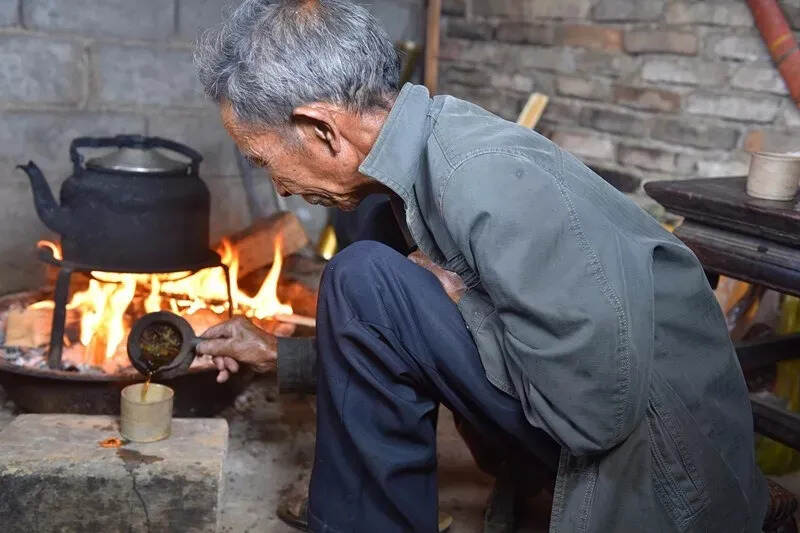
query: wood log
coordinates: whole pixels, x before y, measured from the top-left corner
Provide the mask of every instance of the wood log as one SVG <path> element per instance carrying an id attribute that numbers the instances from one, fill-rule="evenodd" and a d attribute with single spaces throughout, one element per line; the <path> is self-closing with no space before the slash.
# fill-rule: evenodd
<path id="1" fill-rule="evenodd" d="M 221 316 L 208 309 L 201 309 L 189 315 L 182 316 L 188 321 L 196 335 L 201 335 L 211 327 L 220 323 L 225 320 L 228 316 Z"/>
<path id="2" fill-rule="evenodd" d="M 257 326 L 266 332 L 278 337 L 289 337 L 293 336 L 297 328 L 295 324 L 280 322 L 272 318 L 258 319 L 254 318 L 250 320 Z"/>
<path id="3" fill-rule="evenodd" d="M 49 344 L 53 311 L 52 308 L 33 308 L 29 307 L 25 309 L 11 309 L 7 316 L 4 345 L 24 348 L 35 348 Z"/>
<path id="4" fill-rule="evenodd" d="M 290 303 L 295 314 L 311 317 L 316 316 L 318 297 L 317 291 L 313 290 L 298 282 L 294 281 L 284 281 L 278 284 L 277 294 L 280 301 Z"/>
<path id="5" fill-rule="evenodd" d="M 243 277 L 273 262 L 276 238 L 281 240 L 282 256 L 287 256 L 296 252 L 308 244 L 309 240 L 300 222 L 292 212 L 282 212 L 269 217 L 256 220 L 252 225 L 239 232 L 228 237 L 230 243 L 239 257 L 239 268 L 238 277 Z"/>
<path id="6" fill-rule="evenodd" d="M 312 317 L 303 316 L 294 314 L 290 315 L 283 315 L 279 314 L 274 317 L 275 321 L 291 324 L 313 328 L 317 327 L 316 326 L 316 319 Z"/>

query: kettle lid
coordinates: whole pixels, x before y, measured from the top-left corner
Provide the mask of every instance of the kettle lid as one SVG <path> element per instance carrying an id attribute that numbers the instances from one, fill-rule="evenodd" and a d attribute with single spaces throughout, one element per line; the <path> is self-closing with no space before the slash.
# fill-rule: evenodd
<path id="1" fill-rule="evenodd" d="M 122 147 L 117 151 L 86 161 L 86 167 L 98 170 L 108 170 L 151 174 L 183 172 L 188 170 L 190 162 L 183 162 L 172 159 L 164 155 L 156 149 L 149 149 L 134 147 Z"/>

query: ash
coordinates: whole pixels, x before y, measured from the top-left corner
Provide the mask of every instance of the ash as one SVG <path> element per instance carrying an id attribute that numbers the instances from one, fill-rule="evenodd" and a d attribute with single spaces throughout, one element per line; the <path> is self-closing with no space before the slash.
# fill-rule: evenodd
<path id="1" fill-rule="evenodd" d="M 0 338 L 0 356 L 5 362 L 21 366 L 39 369 L 48 369 L 47 358 L 47 347 L 31 348 L 21 348 L 13 346 L 3 346 Z M 91 374 L 106 374 L 103 368 L 83 363 L 75 364 L 70 363 L 62 365 L 62 370 Z"/>

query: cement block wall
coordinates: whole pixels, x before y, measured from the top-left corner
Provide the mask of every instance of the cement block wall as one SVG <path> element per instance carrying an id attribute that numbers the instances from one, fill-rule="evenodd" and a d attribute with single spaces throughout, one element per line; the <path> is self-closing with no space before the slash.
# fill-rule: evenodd
<path id="1" fill-rule="evenodd" d="M 50 234 L 35 215 L 28 181 L 14 166 L 32 160 L 42 167 L 56 192 L 71 169 L 67 152 L 70 141 L 77 136 L 137 133 L 167 137 L 188 144 L 206 156 L 200 172 L 212 191 L 212 239 L 246 226 L 250 221 L 231 143 L 220 123 L 215 108 L 204 99 L 192 65 L 191 46 L 199 31 L 217 23 L 230 2 L 221 0 L 0 0 L 0 229 L 0 294 L 38 286 L 42 282 L 43 268 L 35 259 L 34 242 Z M 424 35 L 424 0 L 375 0 L 363 3 L 381 18 L 394 39 L 414 39 L 421 43 Z M 313 229 L 324 223 L 325 214 L 297 200 L 290 203 Z M 261 193 L 268 195 L 268 182 L 259 183 Z"/>
<path id="2" fill-rule="evenodd" d="M 648 180 L 745 175 L 749 164 L 748 150 L 800 150 L 800 113 L 790 97 L 759 35 L 745 1 L 732 0 L 444 0 L 444 10 L 440 91 L 471 100 L 509 119 L 516 119 L 531 91 L 540 91 L 552 97 L 539 129 L 588 162 L 602 174 L 636 192 Z M 800 2 L 787 0 L 780 3 L 795 30 L 800 30 Z"/>

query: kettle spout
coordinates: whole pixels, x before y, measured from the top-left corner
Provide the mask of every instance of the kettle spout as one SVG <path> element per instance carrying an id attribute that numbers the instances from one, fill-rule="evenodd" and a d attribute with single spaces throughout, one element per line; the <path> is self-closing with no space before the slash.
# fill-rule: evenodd
<path id="1" fill-rule="evenodd" d="M 43 174 L 37 165 L 30 161 L 27 165 L 18 165 L 17 167 L 25 172 L 30 180 L 33 191 L 35 208 L 40 218 L 46 226 L 60 234 L 68 233 L 69 220 L 67 214 L 62 207 L 59 206 L 54 197 L 50 187 Z"/>

